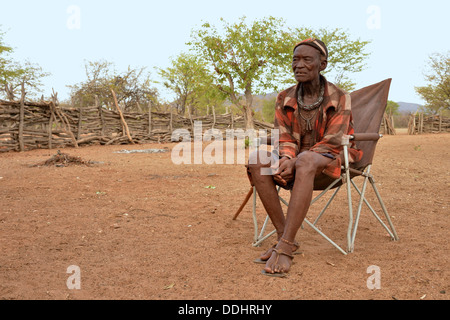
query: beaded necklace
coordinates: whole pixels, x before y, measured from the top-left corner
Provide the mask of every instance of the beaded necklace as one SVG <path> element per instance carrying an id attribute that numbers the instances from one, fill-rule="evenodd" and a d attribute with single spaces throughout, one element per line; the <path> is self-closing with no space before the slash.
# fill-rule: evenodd
<path id="1" fill-rule="evenodd" d="M 313 130 L 313 126 L 311 122 L 312 119 L 316 116 L 318 109 L 318 107 L 322 104 L 324 97 L 325 85 L 323 81 L 321 79 L 321 87 L 319 96 L 316 102 L 310 105 L 305 105 L 303 101 L 302 94 L 303 96 L 303 85 L 301 84 L 298 91 L 298 97 L 297 101 L 300 108 L 300 109 L 299 113 L 301 118 L 306 121 L 306 129 L 307 131 L 311 131 Z M 302 113 L 303 110 L 309 112 L 307 111 L 317 110 L 308 118 L 306 118 Z"/>
<path id="2" fill-rule="evenodd" d="M 304 104 L 302 94 L 303 96 L 303 84 L 300 85 L 298 93 L 298 97 L 297 101 L 300 108 L 306 111 L 310 111 L 315 109 L 319 107 L 323 101 L 324 98 L 325 86 L 322 80 L 321 85 L 320 92 L 319 96 L 316 102 L 310 105 L 306 105 Z"/>

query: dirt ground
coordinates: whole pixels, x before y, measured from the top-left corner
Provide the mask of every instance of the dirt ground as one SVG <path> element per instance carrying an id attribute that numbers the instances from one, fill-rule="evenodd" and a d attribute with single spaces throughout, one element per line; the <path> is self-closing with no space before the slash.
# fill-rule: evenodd
<path id="1" fill-rule="evenodd" d="M 38 150 L 21 153 L 0 154 L 0 299 L 16 300 L 115 299 L 176 300 L 254 300 L 326 299 L 347 300 L 361 299 L 388 300 L 447 300 L 450 294 L 448 229 L 450 225 L 450 157 L 449 152 L 450 134 L 411 136 L 385 136 L 379 143 L 372 172 L 399 235 L 400 241 L 393 241 L 370 212 L 364 207 L 353 254 L 343 255 L 306 225 L 296 237 L 301 244 L 301 254 L 296 256 L 288 277 L 281 279 L 261 275 L 262 266 L 251 262 L 273 244 L 274 238 L 268 240 L 260 247 L 253 247 L 253 225 L 250 202 L 235 222 L 232 218 L 250 188 L 243 164 L 221 165 L 176 165 L 172 163 L 170 151 L 176 144 L 158 144 L 115 146 L 96 146 L 60 150 L 65 153 L 96 162 L 93 166 L 44 167 L 30 167 L 53 156 L 57 150 Z M 319 223 L 323 232 L 344 247 L 348 216 L 344 201 L 346 192 L 342 192 Z M 67 282 L 72 275 L 69 266 L 79 266 L 81 289 L 69 289 Z M 369 266 L 379 266 L 380 289 L 369 289 L 367 285 L 371 272 Z M 170 148 L 167 153 L 114 153 L 121 150 Z M 376 211 L 381 213 L 370 188 L 368 197 Z M 313 205 L 309 217 L 317 215 L 319 206 Z M 259 205 L 259 219 L 266 215 Z"/>

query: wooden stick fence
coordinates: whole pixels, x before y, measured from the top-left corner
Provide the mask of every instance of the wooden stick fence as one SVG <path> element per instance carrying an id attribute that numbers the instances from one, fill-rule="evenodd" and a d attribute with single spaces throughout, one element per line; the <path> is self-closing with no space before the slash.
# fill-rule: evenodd
<path id="1" fill-rule="evenodd" d="M 383 117 L 382 124 L 381 122 L 380 132 L 386 135 L 396 135 L 396 132 L 394 122 L 394 117 L 385 113 Z"/>
<path id="2" fill-rule="evenodd" d="M 416 113 L 410 115 L 408 126 L 408 134 L 412 135 L 416 134 L 433 133 L 439 133 L 450 132 L 450 118 L 442 116 L 441 114 L 437 115 L 426 115 L 423 113 Z"/>
<path id="3" fill-rule="evenodd" d="M 28 102 L 24 101 L 8 101 L 0 100 L 0 152 L 15 151 L 22 151 L 34 149 L 49 149 L 69 147 L 76 147 L 88 144 L 99 144 L 103 145 L 120 144 L 162 142 L 171 142 L 172 132 L 177 129 L 186 129 L 192 134 L 194 121 L 201 121 L 203 131 L 213 128 L 225 131 L 226 129 L 245 128 L 244 118 L 230 113 L 219 115 L 214 112 L 213 115 L 186 118 L 172 113 L 153 112 L 150 107 L 149 112 L 132 112 L 122 113 L 118 107 L 116 111 L 103 108 L 96 101 L 96 105 L 82 108 L 60 107 L 54 95 L 51 101 Z M 272 129 L 273 125 L 254 120 L 255 129 Z"/>

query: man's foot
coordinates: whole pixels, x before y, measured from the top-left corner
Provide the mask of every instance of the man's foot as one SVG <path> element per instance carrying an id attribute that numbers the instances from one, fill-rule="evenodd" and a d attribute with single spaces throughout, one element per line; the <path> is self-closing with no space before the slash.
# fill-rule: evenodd
<path id="1" fill-rule="evenodd" d="M 272 255 L 274 249 L 276 248 L 277 244 L 275 244 L 271 247 L 257 259 L 253 262 L 260 264 L 264 264 L 269 260 Z M 292 253 L 295 254 L 295 253 L 300 247 L 298 243 L 296 242 L 294 242 L 291 246 Z"/>
<path id="2" fill-rule="evenodd" d="M 293 258 L 292 252 L 294 247 L 293 244 L 283 239 L 282 239 L 273 250 L 271 256 L 267 261 L 266 265 L 263 271 L 264 271 L 266 275 L 284 274 L 289 272 L 290 268 L 292 264 Z"/>
<path id="3" fill-rule="evenodd" d="M 261 264 L 265 264 L 267 261 L 271 256 L 276 246 L 276 244 L 273 245 L 273 246 L 269 248 L 266 252 L 261 255 L 258 259 L 254 260 L 255 263 Z"/>

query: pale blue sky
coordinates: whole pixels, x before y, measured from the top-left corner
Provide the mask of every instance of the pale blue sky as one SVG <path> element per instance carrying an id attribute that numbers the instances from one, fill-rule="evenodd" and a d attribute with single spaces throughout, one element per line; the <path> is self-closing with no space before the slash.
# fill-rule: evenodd
<path id="1" fill-rule="evenodd" d="M 135 67 L 146 66 L 156 81 L 158 76 L 152 67 L 167 67 L 171 58 L 186 50 L 191 31 L 207 21 L 219 25 L 219 17 L 232 22 L 245 15 L 250 20 L 271 16 L 283 18 L 289 26 L 296 27 L 305 26 L 313 28 L 344 28 L 352 37 L 372 41 L 368 49 L 371 53 L 367 68 L 362 72 L 353 76 L 358 88 L 389 78 L 393 78 L 389 100 L 416 103 L 424 103 L 416 94 L 414 88 L 425 84 L 423 74 L 429 55 L 436 52 L 443 53 L 450 49 L 449 40 L 450 23 L 448 15 L 450 11 L 450 0 L 409 1 L 399 0 L 324 0 L 320 1 L 288 0 L 229 0 L 225 1 L 205 0 L 146 0 L 88 0 L 20 0 L 12 1 L 0 0 L 0 30 L 6 31 L 5 42 L 15 48 L 15 59 L 21 61 L 30 60 L 52 74 L 45 81 L 44 95 L 49 96 L 53 87 L 59 94 L 60 99 L 67 99 L 69 90 L 65 87 L 85 80 L 84 63 L 103 59 L 115 63 L 119 71 L 125 71 L 128 65 Z M 72 5 L 79 10 L 79 20 L 73 20 L 75 12 L 68 10 Z M 161 96 L 171 98 L 167 91 L 160 89 Z"/>

